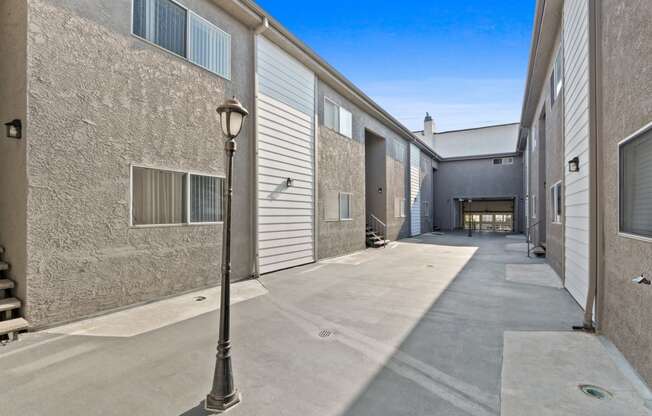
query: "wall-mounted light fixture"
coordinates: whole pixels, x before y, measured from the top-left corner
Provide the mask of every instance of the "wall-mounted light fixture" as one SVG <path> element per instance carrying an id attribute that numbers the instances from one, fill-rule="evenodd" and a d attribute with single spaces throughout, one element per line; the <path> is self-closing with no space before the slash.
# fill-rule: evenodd
<path id="1" fill-rule="evenodd" d="M 378 193 L 381 194 L 383 193 L 383 188 L 381 187 L 378 188 Z"/>
<path id="2" fill-rule="evenodd" d="M 17 139 L 21 139 L 22 137 L 22 124 L 21 120 L 17 119 L 15 119 L 10 122 L 6 123 L 5 122 L 6 131 L 6 135 L 8 138 Z"/>
<path id="3" fill-rule="evenodd" d="M 288 177 L 286 180 L 286 186 L 289 188 L 293 186 L 293 179 Z"/>
<path id="4" fill-rule="evenodd" d="M 569 172 L 579 172 L 580 170 L 580 161 L 579 157 L 576 157 L 574 158 L 568 162 L 569 164 Z"/>

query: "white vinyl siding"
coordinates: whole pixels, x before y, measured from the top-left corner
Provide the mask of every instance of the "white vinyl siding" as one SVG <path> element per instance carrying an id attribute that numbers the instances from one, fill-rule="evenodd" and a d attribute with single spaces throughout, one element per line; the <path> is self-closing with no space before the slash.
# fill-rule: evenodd
<path id="1" fill-rule="evenodd" d="M 227 79 L 231 79 L 231 39 L 230 35 L 204 19 L 193 13 L 189 13 L 189 20 L 190 33 L 189 46 L 189 54 L 188 59 L 192 62 Z"/>
<path id="2" fill-rule="evenodd" d="M 175 2 L 171 0 L 133 0 L 133 9 L 132 30 L 133 34 L 140 37 L 182 57 L 203 68 L 227 79 L 231 78 L 231 36 L 210 22 Z"/>
<path id="3" fill-rule="evenodd" d="M 258 233 L 258 264 L 260 274 L 314 262 L 314 189 L 315 179 L 314 174 L 315 76 L 310 70 L 262 36 L 257 36 L 257 79 L 258 85 L 257 108 L 257 165 L 258 207 L 257 211 Z M 337 195 L 334 199 L 334 206 L 325 206 L 325 217 L 329 218 L 332 212 L 339 211 Z M 287 186 L 287 178 L 294 180 L 291 186 Z"/>
<path id="4" fill-rule="evenodd" d="M 421 234 L 421 200 L 420 167 L 421 153 L 418 147 L 414 144 L 410 144 L 410 213 L 411 233 L 412 237 Z"/>
<path id="5" fill-rule="evenodd" d="M 648 126 L 643 132 L 635 135 L 620 145 L 620 232 L 626 234 L 648 238 L 652 238 L 652 126 Z"/>
<path id="6" fill-rule="evenodd" d="M 565 168 L 565 195 L 564 199 L 565 209 L 565 286 L 581 307 L 585 307 L 588 292 L 590 251 L 590 223 L 589 138 L 590 133 L 589 126 L 589 4 L 587 0 L 564 1 L 563 43 L 564 47 L 563 60 L 565 86 L 564 103 L 565 159 L 566 163 L 577 156 L 580 160 L 580 172 L 570 172 Z"/>

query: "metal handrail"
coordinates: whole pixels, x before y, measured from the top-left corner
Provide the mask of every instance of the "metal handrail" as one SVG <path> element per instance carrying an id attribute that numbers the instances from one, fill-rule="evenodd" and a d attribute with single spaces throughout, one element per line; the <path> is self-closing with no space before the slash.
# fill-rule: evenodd
<path id="1" fill-rule="evenodd" d="M 374 215 L 373 214 L 369 214 L 370 222 L 370 226 L 372 230 L 372 232 L 377 233 L 382 232 L 383 243 L 383 247 L 386 247 L 387 231 L 387 225 L 379 219 Z"/>
<path id="2" fill-rule="evenodd" d="M 530 258 L 531 251 L 530 248 L 531 239 L 530 238 L 530 233 L 532 228 L 542 223 L 545 220 L 541 220 L 533 224 L 528 227 L 526 236 L 527 244 L 527 257 Z"/>

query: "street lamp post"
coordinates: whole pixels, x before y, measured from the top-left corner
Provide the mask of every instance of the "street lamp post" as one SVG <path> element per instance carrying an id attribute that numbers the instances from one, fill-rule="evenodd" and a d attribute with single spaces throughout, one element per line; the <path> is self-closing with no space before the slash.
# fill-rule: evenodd
<path id="1" fill-rule="evenodd" d="M 227 158 L 226 169 L 226 191 L 224 195 L 224 221 L 222 255 L 222 268 L 221 291 L 219 335 L 213 384 L 210 392 L 207 396 L 204 404 L 207 411 L 214 412 L 223 412 L 238 404 L 241 400 L 241 396 L 234 384 L 231 361 L 230 322 L 230 290 L 231 258 L 230 254 L 231 244 L 231 219 L 232 215 L 233 175 L 234 155 L 237 148 L 235 140 L 242 128 L 248 112 L 235 97 L 228 100 L 217 109 L 224 135 L 230 139 L 226 142 L 225 149 Z"/>

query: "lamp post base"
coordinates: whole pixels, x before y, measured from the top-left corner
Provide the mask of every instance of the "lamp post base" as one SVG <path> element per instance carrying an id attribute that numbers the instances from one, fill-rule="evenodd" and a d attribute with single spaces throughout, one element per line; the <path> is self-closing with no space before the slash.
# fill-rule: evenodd
<path id="1" fill-rule="evenodd" d="M 209 394 L 204 402 L 204 409 L 209 412 L 218 413 L 222 413 L 227 411 L 241 402 L 241 396 L 240 392 L 236 390 L 230 397 L 222 398 L 218 398 L 214 397 Z"/>

